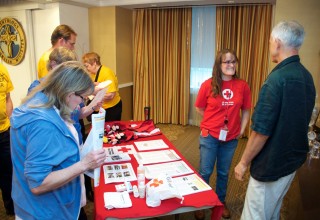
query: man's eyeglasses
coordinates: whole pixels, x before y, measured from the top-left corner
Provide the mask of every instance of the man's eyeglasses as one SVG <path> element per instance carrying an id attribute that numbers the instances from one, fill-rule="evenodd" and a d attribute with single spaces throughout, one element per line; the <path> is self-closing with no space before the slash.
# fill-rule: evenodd
<path id="1" fill-rule="evenodd" d="M 230 65 L 228 64 L 236 64 L 238 62 L 235 60 L 231 61 L 231 60 L 227 61 L 222 61 L 222 63 Z"/>
<path id="2" fill-rule="evenodd" d="M 68 39 L 65 39 L 64 37 L 65 42 L 71 46 L 74 47 L 76 43 L 77 42 L 72 42 Z"/>
<path id="3" fill-rule="evenodd" d="M 67 41 L 70 45 L 75 46 L 76 43 L 75 42 Z"/>

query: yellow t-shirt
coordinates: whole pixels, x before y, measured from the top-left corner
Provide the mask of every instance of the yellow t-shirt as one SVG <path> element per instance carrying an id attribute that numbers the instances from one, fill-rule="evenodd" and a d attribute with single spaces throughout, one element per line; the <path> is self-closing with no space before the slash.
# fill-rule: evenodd
<path id="1" fill-rule="evenodd" d="M 12 83 L 8 72 L 6 68 L 1 63 L 0 65 L 0 132 L 3 132 L 7 130 L 10 126 L 10 121 L 7 114 L 6 109 L 6 98 L 7 94 L 11 92 L 14 88 Z"/>
<path id="2" fill-rule="evenodd" d="M 47 63 L 49 59 L 50 54 L 52 51 L 52 49 L 51 49 L 47 51 L 40 57 L 40 58 L 38 62 L 38 68 L 37 66 L 38 75 L 38 79 L 40 79 L 44 77 L 48 74 L 47 65 Z"/>
<path id="3" fill-rule="evenodd" d="M 112 82 L 109 86 L 106 92 L 107 93 L 114 92 L 116 93 L 113 99 L 103 103 L 102 107 L 105 109 L 107 109 L 112 107 L 119 103 L 121 99 L 119 93 L 118 84 L 118 80 L 116 75 L 110 68 L 103 66 L 101 66 L 100 72 L 98 77 L 97 82 L 102 82 L 107 80 L 111 80 Z M 91 74 L 91 77 L 94 82 L 96 75 L 96 74 Z"/>

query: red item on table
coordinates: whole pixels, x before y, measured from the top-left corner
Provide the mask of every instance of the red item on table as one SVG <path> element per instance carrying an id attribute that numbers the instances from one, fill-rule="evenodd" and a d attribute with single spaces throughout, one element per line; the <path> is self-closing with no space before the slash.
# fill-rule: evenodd
<path id="1" fill-rule="evenodd" d="M 130 196 L 133 206 L 129 208 L 117 209 L 113 209 L 109 210 L 104 207 L 104 200 L 103 196 L 104 192 L 115 192 L 115 184 L 104 184 L 104 176 L 103 169 L 101 169 L 100 178 L 100 185 L 94 189 L 95 195 L 95 220 L 104 220 L 108 218 L 116 218 L 121 219 L 136 218 L 153 217 L 167 214 L 180 208 L 192 207 L 194 208 L 213 207 L 212 212 L 211 219 L 216 220 L 220 219 L 223 211 L 223 204 L 219 200 L 215 192 L 211 190 L 201 192 L 184 196 L 183 204 L 180 203 L 181 200 L 176 198 L 164 200 L 162 201 L 160 206 L 155 208 L 149 207 L 146 204 L 146 199 L 136 198 L 131 193 Z M 179 156 L 193 169 L 189 163 L 164 135 L 145 137 L 144 140 L 152 140 L 161 139 L 168 145 L 170 149 L 174 149 Z M 127 126 L 124 122 L 121 126 L 131 127 L 133 125 L 139 128 L 148 128 L 152 127 L 153 121 L 151 125 L 149 122 L 127 122 Z M 138 167 L 138 163 L 131 154 L 131 163 L 134 169 Z M 133 144 L 132 140 L 122 143 L 124 145 Z M 136 181 L 132 181 L 131 185 L 137 185 Z M 111 145 L 104 145 L 107 147 Z"/>

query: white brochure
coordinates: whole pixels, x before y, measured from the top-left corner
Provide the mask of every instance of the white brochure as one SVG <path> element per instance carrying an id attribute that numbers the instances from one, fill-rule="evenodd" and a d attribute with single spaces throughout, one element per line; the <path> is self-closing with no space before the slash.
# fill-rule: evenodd
<path id="1" fill-rule="evenodd" d="M 87 154 L 93 150 L 97 150 L 103 148 L 103 137 L 104 133 L 105 115 L 105 110 L 102 108 L 100 108 L 99 113 L 95 114 L 92 114 L 92 128 L 81 150 L 80 155 L 81 159 L 87 155 Z M 99 185 L 100 173 L 100 168 L 95 168 L 97 169 L 87 171 L 85 174 L 89 176 L 94 179 L 94 185 L 95 187 Z"/>
<path id="2" fill-rule="evenodd" d="M 140 141 L 135 141 L 134 143 L 139 151 L 151 150 L 162 149 L 169 148 L 169 146 L 161 139 L 157 139 L 159 140 Z"/>
<path id="3" fill-rule="evenodd" d="M 103 167 L 105 184 L 116 182 L 122 182 L 129 181 L 129 182 L 137 180 L 137 178 L 133 169 L 132 165 L 129 163 L 124 163 L 120 164 L 116 164 L 104 165 Z"/>
<path id="4" fill-rule="evenodd" d="M 119 162 L 130 161 L 131 159 L 131 158 L 128 153 L 119 152 L 117 148 L 115 147 L 108 147 L 104 149 L 106 150 L 105 151 L 107 156 L 105 160 L 105 163 L 110 163 Z"/>
<path id="5" fill-rule="evenodd" d="M 205 191 L 210 190 L 212 190 L 212 188 L 197 175 L 196 174 L 192 174 L 190 175 L 178 177 L 173 178 L 173 182 L 174 182 L 176 186 L 179 186 L 178 189 L 181 195 L 183 196 L 196 193 Z"/>
<path id="6" fill-rule="evenodd" d="M 151 179 L 156 178 L 161 174 L 165 174 L 172 177 L 174 176 L 178 176 L 183 175 L 194 173 L 192 169 L 183 161 L 176 161 L 172 162 L 156 164 L 143 166 L 145 167 L 145 175 L 147 179 Z"/>
<path id="7" fill-rule="evenodd" d="M 162 150 L 158 151 L 142 152 L 139 152 L 134 155 L 136 159 L 139 164 L 148 164 L 166 162 L 179 160 L 181 159 L 176 153 L 174 150 Z"/>
<path id="8" fill-rule="evenodd" d="M 127 208 L 132 206 L 132 202 L 130 198 L 129 193 L 126 191 L 122 192 L 105 192 L 104 195 L 104 202 L 105 206 L 107 209 L 120 208 Z"/>
<path id="9" fill-rule="evenodd" d="M 102 88 L 100 89 L 106 88 L 104 92 L 105 94 L 107 87 L 113 82 L 111 80 L 107 80 L 105 81 L 100 83 L 95 87 L 98 88 Z M 93 100 L 95 96 L 93 95 L 92 95 L 88 96 L 88 98 L 89 100 Z"/>

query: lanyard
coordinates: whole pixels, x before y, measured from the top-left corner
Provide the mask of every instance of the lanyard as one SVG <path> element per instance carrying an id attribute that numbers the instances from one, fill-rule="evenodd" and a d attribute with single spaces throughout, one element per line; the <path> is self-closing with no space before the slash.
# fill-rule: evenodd
<path id="1" fill-rule="evenodd" d="M 97 82 L 99 77 L 100 72 L 102 65 L 101 65 L 98 70 L 96 75 L 94 83 L 95 82 Z"/>
<path id="2" fill-rule="evenodd" d="M 228 121 L 228 117 L 229 101 L 232 94 L 230 93 L 234 90 L 232 90 L 233 88 L 233 84 L 231 80 L 230 84 L 231 82 L 231 86 L 230 91 L 225 92 L 228 93 L 224 95 L 226 96 L 223 95 L 225 94 L 222 94 L 222 96 L 224 100 L 224 102 L 226 106 L 224 121 L 224 126 L 227 127 Z M 227 97 L 229 99 L 225 99 L 225 96 Z"/>

